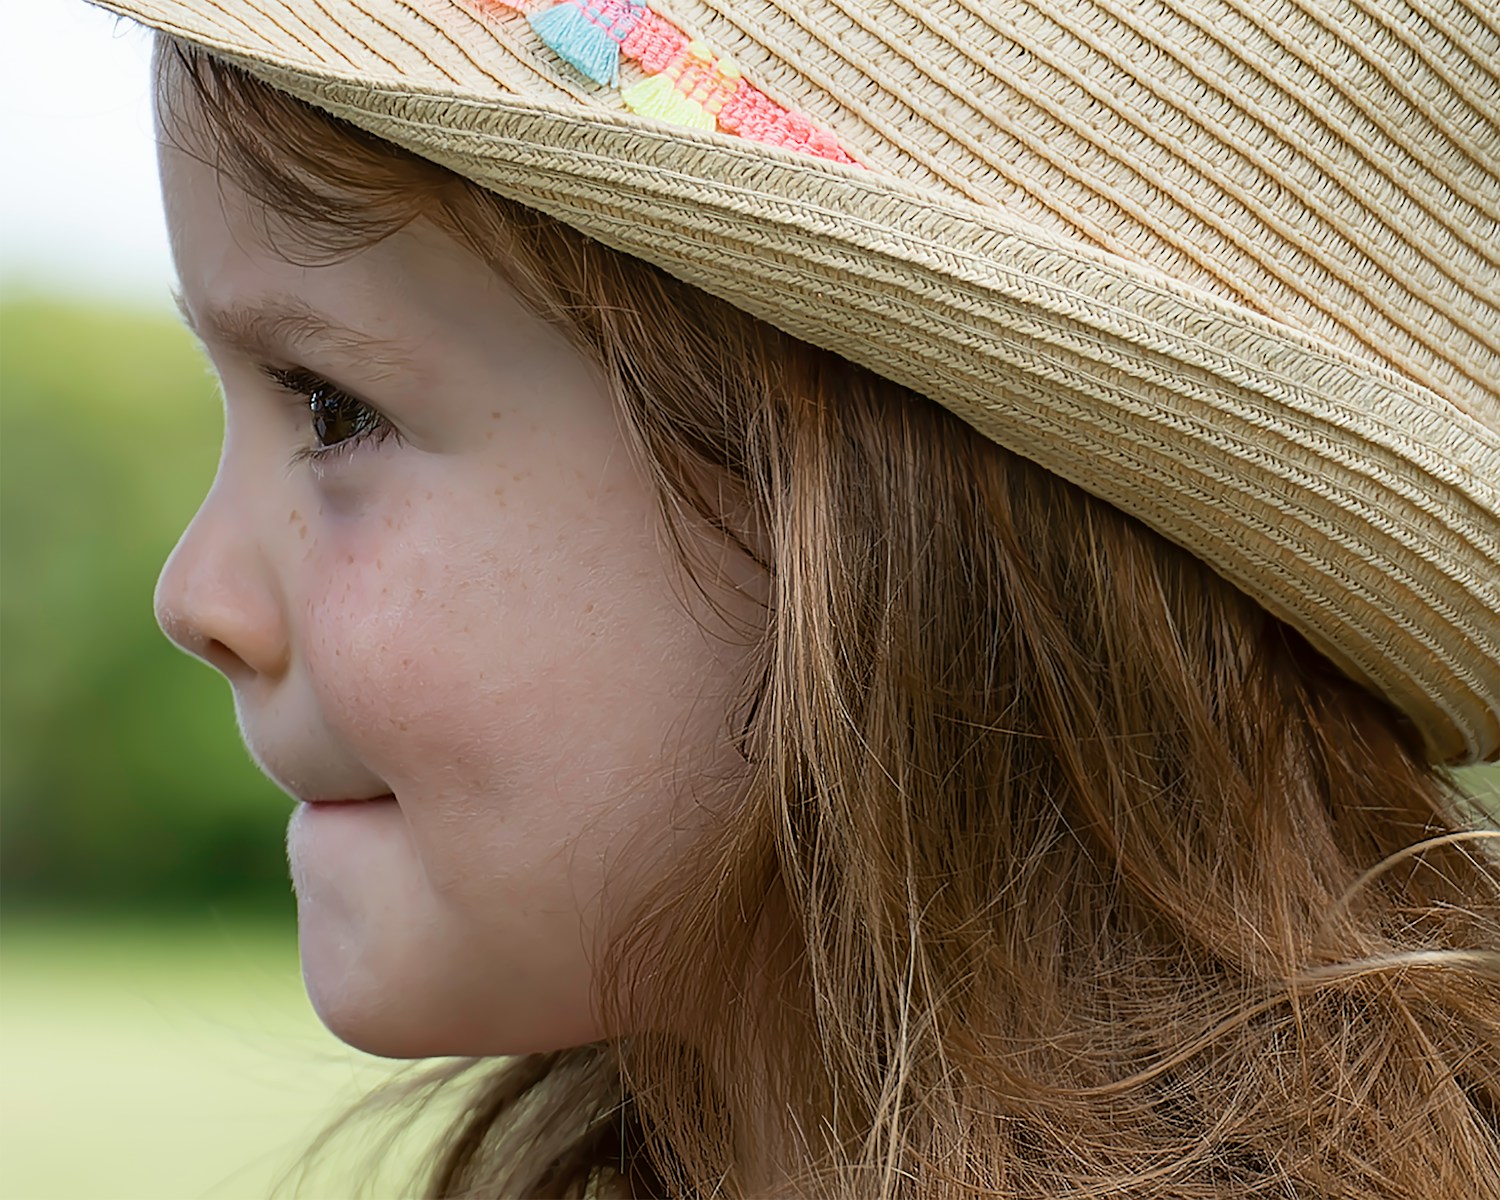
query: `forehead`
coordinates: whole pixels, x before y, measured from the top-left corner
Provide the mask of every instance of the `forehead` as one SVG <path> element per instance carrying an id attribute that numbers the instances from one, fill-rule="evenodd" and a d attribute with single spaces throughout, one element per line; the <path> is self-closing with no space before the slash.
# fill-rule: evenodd
<path id="1" fill-rule="evenodd" d="M 384 239 L 333 258 L 306 255 L 306 246 L 284 239 L 281 226 L 267 218 L 266 205 L 183 143 L 166 136 L 159 150 L 164 203 L 184 317 L 217 358 L 222 352 L 258 362 L 296 362 L 313 353 L 345 362 L 362 359 L 385 368 L 403 367 L 414 380 L 432 374 L 446 358 L 483 359 L 495 377 L 518 387 L 544 386 L 563 362 L 576 372 L 576 350 L 562 331 L 534 314 L 503 276 L 433 223 L 418 218 Z"/>
<path id="2" fill-rule="evenodd" d="M 328 342 L 385 340 L 387 358 L 406 352 L 400 341 L 425 345 L 442 334 L 470 331 L 488 338 L 519 330 L 519 340 L 542 349 L 575 345 L 558 327 L 535 316 L 536 305 L 522 299 L 549 292 L 547 263 L 528 254 L 519 268 L 505 214 L 487 212 L 485 260 L 449 231 L 423 213 L 450 173 L 396 149 L 351 136 L 328 116 L 200 52 L 158 37 L 154 59 L 159 157 L 167 220 L 189 325 L 227 346 L 250 352 L 285 343 L 289 328 L 316 332 Z"/>
<path id="3" fill-rule="evenodd" d="M 154 103 L 158 140 L 215 165 L 223 176 L 257 199 L 267 235 L 283 254 L 308 261 L 326 261 L 374 243 L 424 214 L 439 215 L 444 182 L 456 178 L 443 168 L 351 128 L 321 110 L 289 96 L 196 48 L 158 38 L 154 58 Z"/>
<path id="4" fill-rule="evenodd" d="M 248 104 L 236 102 L 223 85 L 225 78 L 200 55 L 190 62 L 171 44 L 158 37 L 153 61 L 155 130 L 164 203 L 173 240 L 196 212 L 219 209 L 241 239 L 251 239 L 288 260 L 311 262 L 332 257 L 334 248 L 326 244 L 329 231 L 306 220 L 291 219 L 287 185 L 294 159 L 282 142 L 290 142 L 276 122 L 256 120 Z M 213 78 L 200 73 L 213 69 Z"/>

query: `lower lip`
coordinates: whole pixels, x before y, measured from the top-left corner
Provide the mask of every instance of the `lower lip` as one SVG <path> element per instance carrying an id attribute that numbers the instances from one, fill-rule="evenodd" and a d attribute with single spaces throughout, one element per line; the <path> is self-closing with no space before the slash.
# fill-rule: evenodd
<path id="1" fill-rule="evenodd" d="M 363 800 L 304 802 L 298 804 L 292 818 L 293 825 L 320 824 L 326 821 L 346 821 L 369 817 L 392 808 L 397 802 L 393 796 L 384 796 Z"/>
<path id="2" fill-rule="evenodd" d="M 294 889 L 301 902 L 323 894 L 320 881 L 327 872 L 339 879 L 347 869 L 360 869 L 369 851 L 389 842 L 393 833 L 398 835 L 404 824 L 395 797 L 384 796 L 366 800 L 301 802 L 296 805 L 288 825 L 286 851 Z M 358 862 L 351 861 L 347 855 L 357 851 Z"/>
<path id="3" fill-rule="evenodd" d="M 292 812 L 288 827 L 289 846 L 297 841 L 318 836 L 316 830 L 330 831 L 335 828 L 370 822 L 378 823 L 382 814 L 388 814 L 397 809 L 397 802 L 391 795 L 366 800 L 299 802 Z"/>

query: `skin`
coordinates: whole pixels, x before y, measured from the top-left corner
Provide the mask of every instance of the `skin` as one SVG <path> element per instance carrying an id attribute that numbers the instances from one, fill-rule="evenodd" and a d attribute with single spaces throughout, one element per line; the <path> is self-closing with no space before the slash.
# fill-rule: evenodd
<path id="1" fill-rule="evenodd" d="M 626 444 L 600 371 L 468 252 L 424 221 L 334 265 L 296 266 L 266 247 L 253 200 L 173 144 L 202 117 L 179 104 L 161 116 L 161 178 L 184 312 L 222 381 L 226 431 L 216 480 L 161 574 L 155 605 L 164 632 L 229 679 L 245 744 L 265 773 L 298 802 L 287 834 L 304 978 L 318 1015 L 346 1043 L 386 1056 L 518 1053 L 577 1045 L 603 1036 L 590 995 L 599 948 L 631 907 L 704 827 L 737 778 L 726 713 L 745 670 L 745 648 L 713 632 L 663 547 L 655 496 Z M 380 412 L 398 433 L 317 463 L 296 457 L 317 443 L 306 397 L 283 386 L 288 371 L 309 371 Z M 393 801 L 301 804 L 389 796 Z"/>

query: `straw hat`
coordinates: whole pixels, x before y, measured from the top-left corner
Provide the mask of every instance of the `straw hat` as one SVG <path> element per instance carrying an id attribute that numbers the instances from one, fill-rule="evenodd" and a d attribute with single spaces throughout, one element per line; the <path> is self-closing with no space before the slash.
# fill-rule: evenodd
<path id="1" fill-rule="evenodd" d="M 1488 5 L 1455 0 L 710 0 L 190 0 L 105 0 L 106 6 L 217 52 L 279 88 L 661 267 L 765 320 L 933 397 L 991 437 L 1134 515 L 1199 556 L 1416 722 L 1434 760 L 1457 762 L 1500 756 L 1500 31 Z"/>

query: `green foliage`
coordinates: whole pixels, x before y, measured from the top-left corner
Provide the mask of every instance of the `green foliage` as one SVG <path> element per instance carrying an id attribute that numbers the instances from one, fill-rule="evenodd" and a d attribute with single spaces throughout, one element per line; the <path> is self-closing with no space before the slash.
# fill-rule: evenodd
<path id="1" fill-rule="evenodd" d="M 4 823 L 0 868 L 8 906 L 24 900 L 86 907 L 171 906 L 197 902 L 285 906 L 288 891 L 280 837 L 289 805 L 257 773 L 238 744 L 228 690 L 221 679 L 171 647 L 155 626 L 151 603 L 155 574 L 212 479 L 221 430 L 215 387 L 189 338 L 169 316 L 102 310 L 33 297 L 0 304 L 0 689 L 0 790 Z"/>

